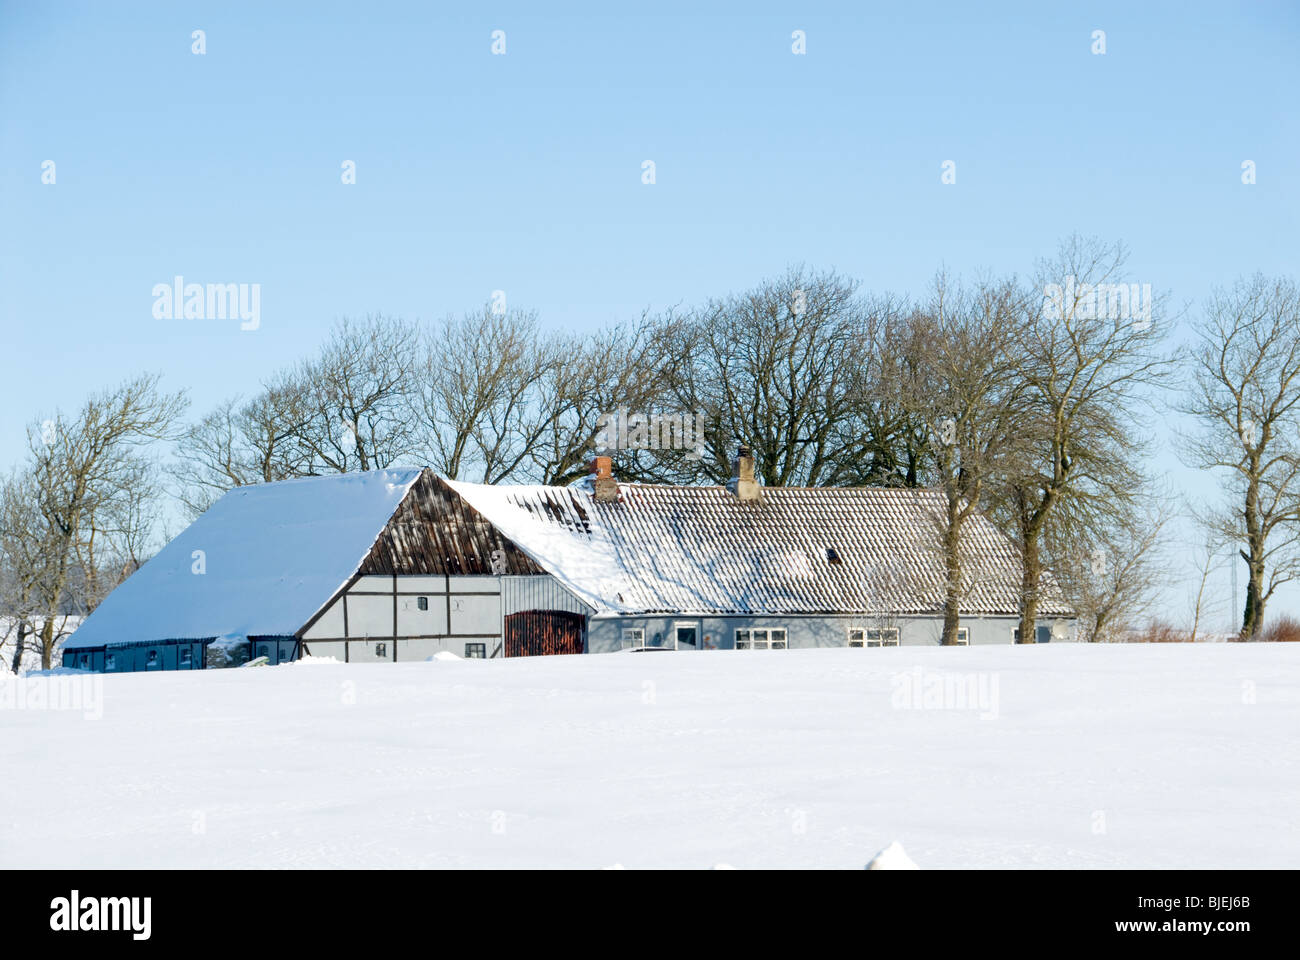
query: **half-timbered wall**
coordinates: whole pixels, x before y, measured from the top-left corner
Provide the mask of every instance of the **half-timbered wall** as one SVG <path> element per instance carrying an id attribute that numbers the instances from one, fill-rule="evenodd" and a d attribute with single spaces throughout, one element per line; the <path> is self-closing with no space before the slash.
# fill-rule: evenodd
<path id="1" fill-rule="evenodd" d="M 359 576 L 302 635 L 308 651 L 313 656 L 330 656 L 350 662 L 365 662 L 422 660 L 443 650 L 463 657 L 468 654 L 467 644 L 483 644 L 486 657 L 501 656 L 506 616 L 527 611 L 563 612 L 586 617 L 591 611 L 549 576 L 444 575 L 440 576 L 411 575 Z"/>

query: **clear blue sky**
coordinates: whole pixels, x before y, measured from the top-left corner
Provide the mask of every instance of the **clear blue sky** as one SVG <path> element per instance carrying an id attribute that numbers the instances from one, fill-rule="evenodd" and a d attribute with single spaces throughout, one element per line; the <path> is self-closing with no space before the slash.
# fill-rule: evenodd
<path id="1" fill-rule="evenodd" d="M 377 311 L 424 318 L 479 306 L 495 288 L 557 327 L 581 329 L 744 287 L 795 262 L 836 267 L 876 289 L 916 294 L 941 263 L 958 273 L 1024 271 L 1071 231 L 1129 243 L 1133 276 L 1192 304 L 1244 271 L 1299 272 L 1300 180 L 1300 5 L 1293 3 L 785 3 L 677 4 L 584 5 L 407 3 L 0 3 L 0 467 L 18 460 L 24 423 L 140 369 L 164 372 L 168 386 L 190 388 L 197 414 L 311 350 L 337 316 Z M 154 320 L 151 287 L 179 274 L 192 282 L 261 283 L 261 330 L 243 333 L 232 321 Z M 1241 161 L 1257 163 L 1257 185 L 1241 184 Z M 506 55 L 491 55 L 491 32 L 506 31 Z M 641 184 L 641 162 L 656 161 L 657 184 Z M 342 161 L 356 161 L 357 184 L 340 183 Z M 794 29 L 806 31 L 807 55 L 791 54 Z M 943 161 L 956 161 L 957 184 L 940 183 Z M 194 29 L 206 31 L 206 55 L 191 53 Z M 56 185 L 41 183 L 44 160 L 56 161 Z M 1105 30 L 1107 53 L 1094 56 L 1091 33 Z M 1176 470 L 1180 484 L 1208 483 Z"/>

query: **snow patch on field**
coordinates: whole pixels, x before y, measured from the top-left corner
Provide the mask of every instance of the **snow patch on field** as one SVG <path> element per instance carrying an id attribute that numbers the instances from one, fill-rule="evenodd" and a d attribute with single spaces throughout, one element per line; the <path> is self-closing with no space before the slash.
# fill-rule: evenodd
<path id="1" fill-rule="evenodd" d="M 1300 787 L 1300 644 L 1174 644 L 690 652 L 650 657 L 594 656 L 398 664 L 337 664 L 334 670 L 279 668 L 102 676 L 101 720 L 73 710 L 0 709 L 0 867 L 609 867 L 835 867 L 858 869 L 900 837 L 922 867 L 1293 867 L 1300 859 L 1300 831 L 1292 812 Z M 899 699 L 898 687 L 922 674 L 997 678 L 997 712 L 954 700 Z"/>

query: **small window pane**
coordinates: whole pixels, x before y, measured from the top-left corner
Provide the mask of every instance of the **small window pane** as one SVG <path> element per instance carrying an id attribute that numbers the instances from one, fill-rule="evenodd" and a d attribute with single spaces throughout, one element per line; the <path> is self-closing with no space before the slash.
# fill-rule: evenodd
<path id="1" fill-rule="evenodd" d="M 421 611 L 428 611 L 428 598 L 425 596 L 421 596 L 417 598 L 417 608 Z"/>
<path id="2" fill-rule="evenodd" d="M 467 643 L 465 646 L 465 657 L 469 659 L 486 659 L 486 643 Z"/>

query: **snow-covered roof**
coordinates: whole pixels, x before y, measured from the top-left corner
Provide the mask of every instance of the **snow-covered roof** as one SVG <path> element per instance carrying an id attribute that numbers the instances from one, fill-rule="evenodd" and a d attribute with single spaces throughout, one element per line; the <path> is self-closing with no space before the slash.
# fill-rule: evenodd
<path id="1" fill-rule="evenodd" d="M 938 491 L 876 488 L 764 488 L 761 504 L 741 501 L 724 488 L 620 484 L 618 503 L 597 502 L 585 487 L 495 486 L 449 481 L 449 485 L 501 532 L 600 615 L 664 612 L 765 614 L 838 612 L 872 614 L 934 613 L 941 608 L 945 578 L 942 556 L 934 544 L 935 516 L 943 501 Z M 1020 564 L 1014 545 L 984 517 L 976 514 L 966 524 L 964 556 L 968 581 L 961 612 L 967 614 L 1015 615 L 1019 610 Z M 1042 616 L 1073 616 L 1072 610 L 1050 582 L 1039 605 Z"/>
<path id="2" fill-rule="evenodd" d="M 234 488 L 107 597 L 72 636 L 64 649 L 137 641 L 294 634 L 349 580 L 421 472 L 420 468 L 391 468 L 367 472 L 296 480 Z"/>

